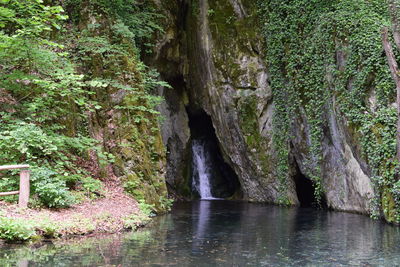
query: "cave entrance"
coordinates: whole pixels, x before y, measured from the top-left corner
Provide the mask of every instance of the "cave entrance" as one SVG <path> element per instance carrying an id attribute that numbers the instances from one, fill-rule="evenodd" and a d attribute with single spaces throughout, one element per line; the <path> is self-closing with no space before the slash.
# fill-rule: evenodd
<path id="1" fill-rule="evenodd" d="M 318 204 L 318 202 L 315 196 L 314 191 L 314 186 L 312 180 L 306 176 L 301 172 L 299 167 L 297 163 L 296 164 L 296 173 L 294 177 L 294 179 L 296 187 L 296 191 L 299 202 L 301 207 L 325 208 L 327 207 L 326 202 L 326 200 L 324 196 L 322 196 L 321 203 Z"/>
<path id="2" fill-rule="evenodd" d="M 223 198 L 230 198 L 236 193 L 240 191 L 240 184 L 237 176 L 232 168 L 224 160 L 220 149 L 219 144 L 211 118 L 207 113 L 202 110 L 194 112 L 188 111 L 189 119 L 189 125 L 191 133 L 192 143 L 192 167 L 190 179 L 193 197 L 202 199 Z"/>

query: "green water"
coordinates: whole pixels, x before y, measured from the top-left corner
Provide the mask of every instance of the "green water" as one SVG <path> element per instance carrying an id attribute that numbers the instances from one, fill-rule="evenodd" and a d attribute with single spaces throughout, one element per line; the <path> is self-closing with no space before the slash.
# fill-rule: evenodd
<path id="1" fill-rule="evenodd" d="M 170 214 L 156 218 L 152 225 L 135 233 L 102 236 L 36 245 L 33 247 L 17 245 L 0 245 L 0 266 L 392 266 L 400 266 L 400 228 L 376 221 L 360 215 L 299 208 L 287 208 L 265 205 L 223 201 L 199 201 L 190 203 L 181 203 L 176 205 Z"/>

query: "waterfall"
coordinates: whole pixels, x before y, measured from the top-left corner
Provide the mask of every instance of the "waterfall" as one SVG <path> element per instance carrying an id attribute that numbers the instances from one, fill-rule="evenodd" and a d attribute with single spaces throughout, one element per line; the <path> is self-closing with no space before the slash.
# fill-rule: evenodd
<path id="1" fill-rule="evenodd" d="M 211 179 L 211 163 L 206 148 L 206 143 L 199 140 L 193 140 L 192 148 L 193 158 L 193 166 L 194 172 L 192 186 L 197 190 L 200 195 L 201 199 L 214 199 L 211 192 L 210 177 Z"/>

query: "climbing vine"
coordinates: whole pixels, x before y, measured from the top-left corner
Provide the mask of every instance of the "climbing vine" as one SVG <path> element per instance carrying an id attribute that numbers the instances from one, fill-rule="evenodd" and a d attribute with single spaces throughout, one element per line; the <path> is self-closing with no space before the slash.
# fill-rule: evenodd
<path id="1" fill-rule="evenodd" d="M 276 108 L 274 116 L 274 129 L 273 142 L 278 156 L 278 176 L 281 183 L 281 193 L 284 197 L 288 177 L 291 134 L 295 123 L 306 122 L 309 141 L 306 163 L 306 175 L 313 180 L 316 199 L 320 200 L 324 192 L 321 169 L 323 158 L 321 145 L 324 128 L 328 126 L 329 112 L 338 112 L 341 121 L 347 124 L 353 138 L 359 140 L 363 157 L 370 167 L 376 197 L 373 201 L 372 215 L 377 216 L 381 208 L 389 221 L 400 221 L 399 186 L 395 179 L 396 162 L 395 157 L 396 111 L 393 106 L 395 90 L 383 52 L 380 33 L 383 26 L 389 23 L 385 0 L 359 1 L 352 0 L 334 1 L 296 0 L 283 2 L 276 0 L 259 0 L 260 17 L 263 23 L 263 34 L 267 42 L 266 59 L 268 63 Z"/>

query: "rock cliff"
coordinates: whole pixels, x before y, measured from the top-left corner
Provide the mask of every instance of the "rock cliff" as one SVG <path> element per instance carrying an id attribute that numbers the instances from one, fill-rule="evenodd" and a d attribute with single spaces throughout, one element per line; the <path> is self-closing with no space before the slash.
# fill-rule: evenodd
<path id="1" fill-rule="evenodd" d="M 158 69 L 164 79 L 172 85 L 173 89 L 160 88 L 159 92 L 166 100 L 160 109 L 165 118 L 162 129 L 163 139 L 168 151 L 167 179 L 170 190 L 181 196 L 190 197 L 190 177 L 191 159 L 190 150 L 191 134 L 189 126 L 190 113 L 206 112 L 211 118 L 224 161 L 231 166 L 239 178 L 243 199 L 251 201 L 299 205 L 303 179 L 310 180 L 318 173 L 321 185 L 321 200 L 331 209 L 371 214 L 372 205 L 371 201 L 378 196 L 372 180 L 373 170 L 364 154 L 361 144 L 360 132 L 342 114 L 337 94 L 329 94 L 321 109 L 319 156 L 315 155 L 311 149 L 313 141 L 313 125 L 305 103 L 299 102 L 292 113 L 291 122 L 288 127 L 287 154 L 281 152 L 274 142 L 274 135 L 279 134 L 274 127 L 274 114 L 281 111 L 276 105 L 278 100 L 271 84 L 274 80 L 267 63 L 268 59 L 269 40 L 262 31 L 265 26 L 260 18 L 260 9 L 256 1 L 246 0 L 184 0 L 180 1 L 155 1 L 164 14 L 165 32 L 158 37 L 154 55 L 146 61 Z M 336 59 L 332 67 L 339 69 L 346 65 L 347 55 L 336 50 Z M 282 156 L 287 158 L 286 177 L 284 181 L 279 176 Z M 329 83 L 324 90 L 332 90 Z M 285 101 L 290 102 L 292 98 L 288 95 Z M 289 77 L 286 81 L 288 87 L 291 82 Z"/>

